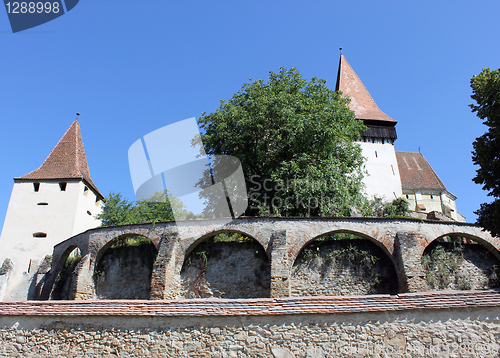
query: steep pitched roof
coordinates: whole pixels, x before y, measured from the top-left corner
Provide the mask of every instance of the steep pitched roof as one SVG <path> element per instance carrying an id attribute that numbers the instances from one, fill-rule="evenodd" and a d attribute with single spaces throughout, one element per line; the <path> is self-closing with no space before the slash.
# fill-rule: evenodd
<path id="1" fill-rule="evenodd" d="M 341 55 L 339 65 L 336 88 L 342 92 L 344 97 L 348 96 L 351 100 L 349 108 L 354 111 L 357 119 L 382 121 L 396 124 L 397 122 L 380 110 L 368 91 L 360 79 L 349 64 L 342 53 Z"/>
<path id="2" fill-rule="evenodd" d="M 443 183 L 434 171 L 428 162 L 422 154 L 418 152 L 414 152 L 396 151 L 396 156 L 402 184 L 402 189 L 413 190 L 423 189 L 436 190 L 447 190 Z"/>
<path id="3" fill-rule="evenodd" d="M 59 141 L 39 168 L 25 175 L 14 179 L 27 180 L 40 180 L 63 179 L 81 179 L 87 182 L 94 192 L 103 197 L 93 182 L 91 178 L 80 130 L 78 120 L 75 120 Z"/>

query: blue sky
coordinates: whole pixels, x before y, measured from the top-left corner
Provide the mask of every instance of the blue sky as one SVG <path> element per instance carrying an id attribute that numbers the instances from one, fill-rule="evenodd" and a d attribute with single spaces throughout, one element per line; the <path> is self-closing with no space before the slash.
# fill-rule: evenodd
<path id="1" fill-rule="evenodd" d="M 180 1 L 82 0 L 71 12 L 39 27 L 12 34 L 5 10 L 0 10 L 0 47 L 2 55 L 0 70 L 0 128 L 3 138 L 0 142 L 0 225 L 6 213 L 14 178 L 38 168 L 80 111 L 80 124 L 92 178 L 102 193 L 119 192 L 131 200 L 135 199 L 128 167 L 127 150 L 136 140 L 148 133 L 168 124 L 215 110 L 221 99 L 228 99 L 249 79 L 266 79 L 270 70 L 276 72 L 282 67 L 296 66 L 307 80 L 315 76 L 328 80 L 327 85 L 334 90 L 339 57 L 339 47 L 383 111 L 398 121 L 396 150 L 421 151 L 450 191 L 457 196 L 458 209 L 470 222 L 476 221 L 473 213 L 487 198 L 481 187 L 470 180 L 476 175 L 471 159 L 472 141 L 486 129 L 468 107 L 471 102 L 469 79 L 486 67 L 500 68 L 499 23 L 500 2 L 496 1 L 242 1 Z"/>

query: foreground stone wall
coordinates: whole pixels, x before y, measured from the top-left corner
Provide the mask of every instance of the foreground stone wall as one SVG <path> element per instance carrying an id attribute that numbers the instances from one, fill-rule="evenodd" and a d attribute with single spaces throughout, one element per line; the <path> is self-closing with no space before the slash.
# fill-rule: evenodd
<path id="1" fill-rule="evenodd" d="M 450 291 L 437 293 L 346 297 L 323 297 L 233 300 L 209 299 L 158 301 L 112 301 L 72 302 L 68 301 L 0 303 L 0 356 L 41 357 L 114 357 L 323 357 L 499 357 L 500 330 L 500 290 L 466 291 Z"/>

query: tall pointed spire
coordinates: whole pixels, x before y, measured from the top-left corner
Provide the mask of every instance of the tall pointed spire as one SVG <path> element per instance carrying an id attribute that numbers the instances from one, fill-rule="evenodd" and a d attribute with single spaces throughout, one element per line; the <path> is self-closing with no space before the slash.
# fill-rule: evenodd
<path id="1" fill-rule="evenodd" d="M 75 120 L 59 141 L 39 168 L 25 175 L 14 179 L 27 180 L 43 180 L 66 179 L 81 179 L 86 181 L 89 186 L 102 198 L 103 197 L 93 182 L 91 178 L 80 130 L 78 120 Z"/>
<path id="2" fill-rule="evenodd" d="M 348 96 L 351 100 L 349 108 L 354 111 L 357 119 L 368 120 L 372 120 L 395 123 L 396 121 L 381 111 L 360 79 L 349 64 L 341 52 L 337 79 L 336 90 L 340 90 L 343 94 L 343 96 Z"/>

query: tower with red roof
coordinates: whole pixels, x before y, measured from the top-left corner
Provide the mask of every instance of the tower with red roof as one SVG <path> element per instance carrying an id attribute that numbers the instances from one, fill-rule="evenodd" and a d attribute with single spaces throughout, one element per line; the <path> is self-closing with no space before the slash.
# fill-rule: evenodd
<path id="1" fill-rule="evenodd" d="M 103 197 L 91 178 L 78 120 L 75 120 L 56 145 L 40 167 L 23 176 L 15 178 L 3 229 L 0 238 L 0 263 L 4 263 L 4 271 L 8 271 L 0 280 L 0 300 L 25 300 L 29 298 L 27 295 L 33 276 L 44 257 L 51 254 L 54 245 L 85 230 L 99 226 L 101 222 L 95 217 L 102 211 Z"/>

